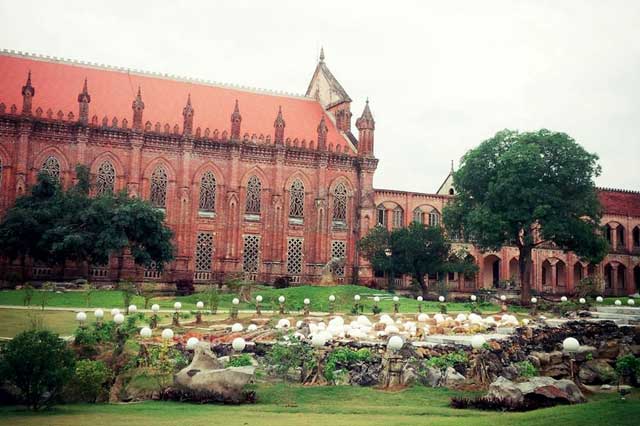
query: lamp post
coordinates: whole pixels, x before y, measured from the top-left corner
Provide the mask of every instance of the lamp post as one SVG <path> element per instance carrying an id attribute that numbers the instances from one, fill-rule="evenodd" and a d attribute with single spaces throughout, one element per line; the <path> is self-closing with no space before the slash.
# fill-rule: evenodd
<path id="1" fill-rule="evenodd" d="M 196 304 L 196 310 L 197 308 L 196 315 L 196 324 L 201 324 L 202 322 L 202 309 L 204 308 L 204 304 L 202 301 L 198 301 Z"/>
<path id="2" fill-rule="evenodd" d="M 400 351 L 404 344 L 403 338 L 397 335 L 392 335 L 387 342 L 387 349 L 383 360 L 383 364 L 386 360 L 386 375 L 385 386 L 389 387 L 400 383 L 400 378 L 402 371 L 402 357 L 397 353 Z"/>
<path id="3" fill-rule="evenodd" d="M 102 320 L 104 316 L 104 310 L 99 308 L 94 311 L 94 315 L 96 319 L 96 325 L 99 326 L 101 325 Z"/>
<path id="4" fill-rule="evenodd" d="M 84 328 L 85 322 L 87 318 L 87 316 L 85 312 L 81 311 L 76 314 L 76 320 L 78 321 L 79 325 L 80 328 Z"/>
<path id="5" fill-rule="evenodd" d="M 263 297 L 261 295 L 257 295 L 255 299 L 256 303 L 255 302 L 256 310 L 256 314 L 257 316 L 261 316 L 261 302 L 263 301 Z"/>
<path id="6" fill-rule="evenodd" d="M 531 314 L 532 316 L 536 316 L 537 314 L 537 303 L 538 301 L 536 297 L 532 297 L 530 300 L 532 305 L 531 310 Z"/>
<path id="7" fill-rule="evenodd" d="M 399 298 L 398 296 L 394 296 L 393 298 L 394 306 L 394 314 L 396 314 L 396 316 L 399 312 Z"/>
<path id="8" fill-rule="evenodd" d="M 333 294 L 328 297 L 329 303 L 329 313 L 330 315 L 334 315 L 335 311 L 335 302 L 336 298 Z"/>
<path id="9" fill-rule="evenodd" d="M 121 325 L 123 324 L 124 320 L 124 315 L 118 312 L 113 318 L 113 320 L 116 325 L 116 347 L 114 350 L 114 355 L 119 356 L 123 351 L 126 340 L 126 333 L 122 329 Z"/>
<path id="10" fill-rule="evenodd" d="M 315 378 L 311 382 L 318 383 L 325 383 L 326 381 L 322 373 L 324 369 L 323 361 L 324 359 L 325 351 L 324 347 L 327 341 L 326 334 L 321 331 L 313 335 L 311 339 L 311 344 L 316 350 L 316 364 L 317 372 Z"/>
<path id="11" fill-rule="evenodd" d="M 285 304 L 286 298 L 282 295 L 278 297 L 279 307 L 279 313 L 280 315 L 284 315 L 285 313 Z"/>
<path id="12" fill-rule="evenodd" d="M 233 298 L 232 301 L 232 305 L 230 311 L 230 318 L 235 320 L 236 319 L 238 318 L 238 311 L 239 299 L 237 298 Z"/>
<path id="13" fill-rule="evenodd" d="M 421 313 L 422 313 L 423 297 L 424 296 L 417 296 L 418 308 L 418 312 Z"/>
<path id="14" fill-rule="evenodd" d="M 602 296 L 597 296 L 596 298 L 596 302 L 599 303 L 603 303 L 604 300 Z"/>
<path id="15" fill-rule="evenodd" d="M 394 287 L 392 270 L 393 272 L 392 263 L 392 259 L 391 257 L 393 253 L 392 252 L 391 248 L 387 247 L 384 251 L 386 257 L 387 257 L 388 261 L 388 265 L 387 269 L 388 275 L 388 290 L 391 291 Z"/>
<path id="16" fill-rule="evenodd" d="M 562 296 L 560 299 L 562 303 L 564 303 L 568 301 L 568 298 L 566 296 Z"/>
<path id="17" fill-rule="evenodd" d="M 381 312 L 381 310 L 379 306 L 380 298 L 379 296 L 374 296 L 373 301 L 374 301 L 374 305 L 372 309 L 372 312 L 376 315 Z"/>
<path id="18" fill-rule="evenodd" d="M 195 350 L 195 349 L 199 342 L 199 339 L 195 337 L 190 337 L 187 341 L 186 345 L 186 349 L 189 350 Z"/>
<path id="19" fill-rule="evenodd" d="M 150 323 L 150 328 L 154 329 L 157 327 L 158 323 L 158 313 L 161 307 L 157 304 L 153 304 L 151 308 L 153 314 L 152 315 Z"/>
<path id="20" fill-rule="evenodd" d="M 486 361 L 484 357 L 483 349 L 486 343 L 486 340 L 484 336 L 479 334 L 477 334 L 471 337 L 471 344 L 473 351 L 475 355 L 472 368 L 473 373 L 474 377 L 478 378 L 481 384 L 489 383 L 490 378 L 487 372 L 486 365 Z"/>
<path id="21" fill-rule="evenodd" d="M 180 326 L 179 319 L 179 312 L 182 307 L 182 306 L 181 302 L 175 302 L 174 305 L 174 309 L 173 320 L 172 322 L 173 326 L 178 327 Z"/>
<path id="22" fill-rule="evenodd" d="M 440 311 L 442 314 L 446 314 L 447 312 L 447 306 L 445 303 L 445 297 L 441 295 L 441 296 L 438 297 L 438 299 L 440 303 Z"/>
<path id="23" fill-rule="evenodd" d="M 232 342 L 232 348 L 234 352 L 233 356 L 236 357 L 240 353 L 246 348 L 246 341 L 241 337 L 236 337 Z"/>
<path id="24" fill-rule="evenodd" d="M 130 304 L 127 310 L 128 314 L 135 314 L 137 311 L 137 306 L 134 304 Z"/>
<path id="25" fill-rule="evenodd" d="M 361 297 L 359 294 L 355 294 L 357 295 L 354 295 L 354 313 L 356 314 L 361 311 L 361 307 L 360 303 Z"/>
<path id="26" fill-rule="evenodd" d="M 502 312 L 506 312 L 508 311 L 507 300 L 506 295 L 502 294 L 504 295 L 500 295 L 501 306 L 501 310 Z"/>
<path id="27" fill-rule="evenodd" d="M 306 298 L 303 300 L 304 308 L 304 315 L 305 317 L 309 315 L 309 311 L 310 299 Z"/>
<path id="28" fill-rule="evenodd" d="M 570 357 L 570 371 L 571 379 L 575 381 L 574 366 L 575 357 L 575 353 L 579 350 L 580 346 L 579 341 L 573 337 L 565 338 L 562 344 L 564 352 L 568 353 Z"/>

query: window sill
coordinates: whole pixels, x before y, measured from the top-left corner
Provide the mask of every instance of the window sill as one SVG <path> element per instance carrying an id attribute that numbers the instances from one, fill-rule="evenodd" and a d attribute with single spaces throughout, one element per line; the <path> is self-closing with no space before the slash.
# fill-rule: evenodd
<path id="1" fill-rule="evenodd" d="M 214 218 L 216 217 L 216 213 L 212 211 L 207 211 L 201 210 L 198 212 L 198 216 L 200 217 L 207 218 Z"/>
<path id="2" fill-rule="evenodd" d="M 346 222 L 342 221 L 333 221 L 332 224 L 333 229 L 347 229 L 347 225 Z"/>
<path id="3" fill-rule="evenodd" d="M 304 223 L 304 219 L 302 218 L 289 217 L 288 222 L 289 220 L 289 224 L 294 225 L 303 225 Z"/>
<path id="4" fill-rule="evenodd" d="M 244 217 L 245 221 L 254 222 L 260 222 L 261 216 L 258 214 L 245 214 Z"/>

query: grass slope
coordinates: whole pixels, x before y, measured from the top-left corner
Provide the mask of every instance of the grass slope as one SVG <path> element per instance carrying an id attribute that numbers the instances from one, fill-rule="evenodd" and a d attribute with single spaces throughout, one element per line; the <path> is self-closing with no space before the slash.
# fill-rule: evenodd
<path id="1" fill-rule="evenodd" d="M 431 426 L 508 426 L 513 425 L 526 426 L 560 424 L 564 426 L 585 426 L 606 424 L 619 426 L 636 425 L 640 410 L 640 393 L 636 391 L 625 401 L 620 401 L 617 395 L 599 395 L 592 397 L 589 403 L 572 406 L 561 406 L 524 413 L 502 413 L 468 410 L 455 410 L 448 407 L 449 397 L 455 393 L 449 390 L 415 387 L 399 392 L 384 392 L 369 388 L 343 386 L 327 387 L 306 387 L 279 384 L 270 386 L 261 385 L 258 390 L 260 401 L 254 405 L 231 406 L 227 405 L 201 405 L 167 402 L 149 402 L 125 405 L 64 405 L 47 412 L 31 413 L 15 407 L 0 407 L 0 424 L 21 426 L 40 425 L 62 426 L 132 424 L 138 426 L 155 426 L 182 425 L 189 426 L 230 425 L 269 425 L 288 426 L 292 425 L 371 426 L 377 425 L 394 426 L 427 424 Z"/>

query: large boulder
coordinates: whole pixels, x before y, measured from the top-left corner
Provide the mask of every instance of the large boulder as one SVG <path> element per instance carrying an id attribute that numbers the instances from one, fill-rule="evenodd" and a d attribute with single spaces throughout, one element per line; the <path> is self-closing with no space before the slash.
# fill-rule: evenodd
<path id="1" fill-rule="evenodd" d="M 607 362 L 601 359 L 594 359 L 586 362 L 581 366 L 578 374 L 581 382 L 588 385 L 601 384 L 610 384 L 615 382 L 616 377 L 616 373 L 613 367 Z"/>
<path id="2" fill-rule="evenodd" d="M 500 377 L 490 385 L 487 397 L 504 400 L 514 405 L 519 405 L 523 404 L 527 401 L 531 401 L 545 399 L 557 403 L 579 403 L 585 401 L 585 397 L 575 383 L 569 380 L 556 380 L 550 377 L 532 377 L 528 381 L 519 383 L 513 382 L 503 377 Z"/>
<path id="3" fill-rule="evenodd" d="M 247 385 L 254 383 L 254 374 L 255 368 L 252 366 L 223 368 L 222 364 L 211 351 L 207 344 L 202 343 L 195 347 L 194 357 L 191 363 L 174 376 L 174 385 L 184 394 L 184 398 L 201 401 L 213 401 L 231 403 L 240 403 L 253 400 L 255 396 L 247 391 Z"/>

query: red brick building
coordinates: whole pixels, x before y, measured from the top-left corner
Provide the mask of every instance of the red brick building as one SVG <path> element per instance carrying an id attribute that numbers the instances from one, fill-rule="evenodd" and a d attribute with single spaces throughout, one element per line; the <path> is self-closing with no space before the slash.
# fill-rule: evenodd
<path id="1" fill-rule="evenodd" d="M 427 224 L 439 223 L 442 207 L 453 192 L 449 176 L 435 195 L 373 189 L 372 180 L 378 161 L 374 156 L 375 123 L 368 105 L 356 121 L 357 138 L 352 131 L 351 98 L 329 70 L 322 54 L 304 96 L 280 93 L 5 51 L 0 54 L 0 210 L 5 210 L 36 181 L 39 170 L 45 170 L 67 187 L 73 183 L 75 164 L 87 164 L 95 181 L 94 192 L 127 190 L 129 194 L 144 198 L 165 211 L 167 224 L 175 231 L 176 260 L 161 274 L 151 268 L 143 271 L 127 259 L 124 272 L 142 279 L 166 281 L 189 277 L 201 282 L 219 281 L 226 274 L 244 272 L 251 280 L 270 281 L 285 274 L 300 282 L 317 282 L 330 259 L 344 259 L 344 264 L 331 262 L 335 274 L 345 282 L 371 283 L 374 272 L 358 257 L 356 241 L 378 222 L 393 228 L 415 219 Z M 601 192 L 614 251 L 603 264 L 590 267 L 606 276 L 613 292 L 631 292 L 639 281 L 640 194 L 610 190 Z M 538 250 L 534 256 L 534 281 L 539 288 L 556 292 L 570 291 L 577 278 L 589 272 L 589 267 L 580 263 L 574 255 L 551 250 Z M 507 247 L 499 253 L 482 254 L 471 248 L 481 272 L 472 280 L 452 276 L 446 278 L 463 291 L 494 284 L 511 277 L 515 251 Z M 115 280 L 116 265 L 94 265 L 89 273 L 96 279 Z M 60 273 L 46 265 L 32 265 L 32 279 L 53 277 Z M 70 264 L 65 270 L 67 277 L 83 273 Z"/>

